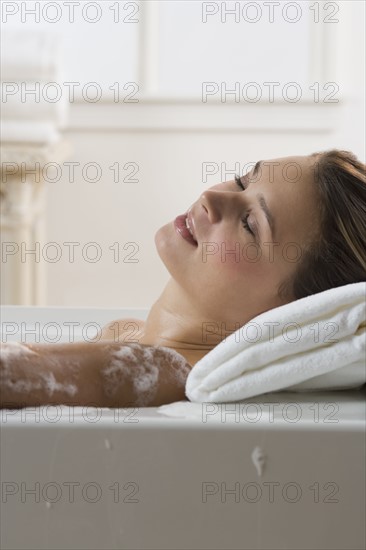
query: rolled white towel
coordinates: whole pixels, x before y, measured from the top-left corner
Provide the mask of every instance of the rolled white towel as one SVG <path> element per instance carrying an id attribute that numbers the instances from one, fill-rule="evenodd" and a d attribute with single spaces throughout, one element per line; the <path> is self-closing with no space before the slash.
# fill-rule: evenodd
<path id="1" fill-rule="evenodd" d="M 186 383 L 186 394 L 189 400 L 196 402 L 231 402 L 278 390 L 298 391 L 357 388 L 366 383 L 365 347 L 366 341 L 366 281 L 335 288 L 300 299 L 260 314 L 224 340 L 193 366 Z"/>

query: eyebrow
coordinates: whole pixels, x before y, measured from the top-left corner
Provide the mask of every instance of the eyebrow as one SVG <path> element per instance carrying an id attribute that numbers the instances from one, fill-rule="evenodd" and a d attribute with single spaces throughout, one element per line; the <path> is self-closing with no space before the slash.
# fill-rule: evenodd
<path id="1" fill-rule="evenodd" d="M 255 176 L 259 170 L 260 168 L 261 170 L 262 161 L 258 161 L 255 165 L 253 172 L 253 176 Z"/>
<path id="2" fill-rule="evenodd" d="M 274 218 L 270 210 L 269 209 L 264 197 L 263 194 L 259 193 L 255 195 L 261 208 L 265 215 L 271 231 L 272 239 L 274 238 L 275 228 L 275 223 Z M 262 161 L 258 161 L 255 165 L 253 172 L 253 178 L 261 168 L 262 164 Z"/>
<path id="3" fill-rule="evenodd" d="M 262 194 L 258 193 L 256 196 L 258 200 L 259 204 L 265 215 L 269 225 L 271 232 L 272 238 L 274 238 L 275 227 L 274 218 L 270 210 L 269 209 L 264 197 Z"/>

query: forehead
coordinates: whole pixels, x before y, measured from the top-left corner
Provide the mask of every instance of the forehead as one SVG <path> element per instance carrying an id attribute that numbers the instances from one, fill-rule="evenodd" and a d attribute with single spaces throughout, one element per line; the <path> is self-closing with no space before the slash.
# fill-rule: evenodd
<path id="1" fill-rule="evenodd" d="M 283 180 L 295 179 L 297 174 L 299 179 L 308 178 L 311 174 L 314 167 L 315 160 L 313 157 L 305 156 L 289 156 L 274 159 L 262 160 L 260 165 L 259 176 L 260 178 L 260 171 L 266 177 L 271 173 L 280 180 L 282 176 Z"/>
<path id="2" fill-rule="evenodd" d="M 313 175 L 315 162 L 314 158 L 307 156 L 290 156 L 271 159 L 265 159 L 251 163 L 253 165 L 244 173 L 237 174 L 242 177 L 248 174 L 250 179 L 253 183 L 271 182 L 278 183 L 294 182 L 303 181 L 309 183 L 313 180 Z M 210 187 L 212 189 L 221 189 L 228 183 L 233 181 L 233 178 Z M 255 167 L 260 161 L 260 166 L 257 170 Z"/>
<path id="3" fill-rule="evenodd" d="M 316 161 L 315 157 L 301 156 L 290 156 L 263 161 L 262 169 L 254 180 L 251 193 L 256 193 L 255 189 L 261 190 L 264 194 L 280 229 L 279 235 L 283 241 L 293 241 L 299 244 L 311 241 L 317 233 L 319 228 L 319 199 L 314 179 L 315 175 L 314 171 Z"/>

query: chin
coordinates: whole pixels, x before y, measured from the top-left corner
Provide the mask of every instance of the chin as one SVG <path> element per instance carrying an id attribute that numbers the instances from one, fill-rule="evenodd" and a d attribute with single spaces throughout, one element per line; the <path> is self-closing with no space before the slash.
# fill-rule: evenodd
<path id="1" fill-rule="evenodd" d="M 166 224 L 158 229 L 155 234 L 154 239 L 155 245 L 160 257 L 161 257 L 161 253 L 168 245 L 167 241 L 168 239 L 168 235 L 167 228 L 168 224 Z"/>
<path id="2" fill-rule="evenodd" d="M 178 241 L 181 237 L 177 234 L 172 221 L 158 229 L 154 236 L 155 246 L 160 258 L 172 277 L 173 278 L 182 282 L 185 278 L 187 274 L 187 253 L 184 253 L 184 248 L 185 244 Z"/>
<path id="3" fill-rule="evenodd" d="M 154 238 L 156 249 L 158 253 L 160 258 L 163 262 L 170 272 L 169 266 L 174 260 L 174 243 L 172 242 L 172 238 L 171 229 L 169 228 L 170 224 L 166 224 L 159 228 L 155 234 Z"/>

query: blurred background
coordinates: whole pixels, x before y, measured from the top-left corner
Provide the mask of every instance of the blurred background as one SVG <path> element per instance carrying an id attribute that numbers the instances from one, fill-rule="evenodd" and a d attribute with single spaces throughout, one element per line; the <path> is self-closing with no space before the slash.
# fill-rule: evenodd
<path id="1" fill-rule="evenodd" d="M 150 308 L 162 291 L 170 276 L 155 250 L 154 235 L 158 229 L 188 209 L 204 189 L 248 171 L 256 161 L 335 148 L 351 150 L 365 163 L 365 2 L 349 0 L 333 2 L 237 1 L 218 2 L 186 1 L 107 1 L 1 2 L 1 304 Z"/>

